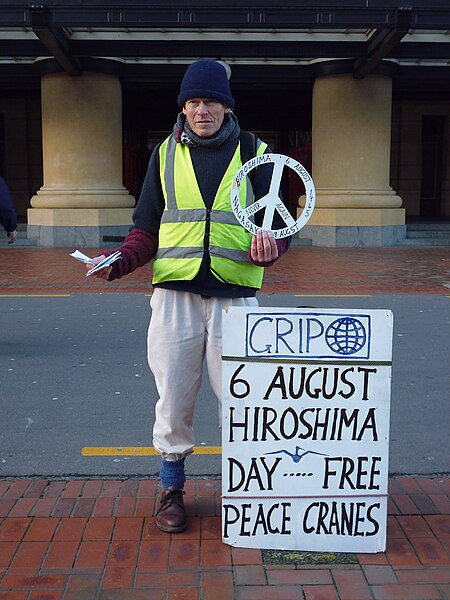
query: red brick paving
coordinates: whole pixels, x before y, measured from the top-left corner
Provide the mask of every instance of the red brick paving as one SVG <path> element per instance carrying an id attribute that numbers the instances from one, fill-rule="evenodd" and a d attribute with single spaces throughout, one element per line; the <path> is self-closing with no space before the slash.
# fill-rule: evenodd
<path id="1" fill-rule="evenodd" d="M 0 600 L 364 600 L 429 600 L 450 598 L 450 477 L 392 477 L 389 481 L 388 545 L 385 553 L 357 555 L 358 564 L 264 565 L 261 550 L 233 548 L 221 543 L 220 508 L 220 481 L 192 480 L 187 485 L 187 509 L 191 517 L 187 532 L 173 536 L 160 532 L 153 523 L 158 491 L 156 481 L 130 479 L 123 481 L 81 480 L 61 481 L 27 480 L 0 480 Z M 425 293 L 450 295 L 450 251 L 445 248 L 408 249 L 404 248 L 355 249 L 292 248 L 273 268 L 267 270 L 263 291 L 276 293 L 325 294 Z M 122 280 L 109 284 L 84 277 L 84 266 L 68 256 L 73 249 L 0 248 L 0 294 L 38 294 L 96 292 L 150 292 L 151 267 L 144 267 Z M 100 251 L 88 248 L 85 253 L 95 257 Z"/>
<path id="2" fill-rule="evenodd" d="M 357 554 L 358 564 L 269 565 L 264 563 L 261 550 L 233 548 L 221 542 L 220 509 L 220 481 L 194 480 L 189 482 L 190 524 L 183 534 L 168 535 L 155 528 L 154 513 L 159 492 L 155 481 L 131 479 L 125 481 L 81 480 L 64 481 L 0 480 L 0 501 L 8 500 L 0 525 L 0 599 L 49 600 L 272 600 L 428 600 L 449 598 L 450 584 L 450 515 L 433 503 L 433 497 L 444 497 L 449 501 L 449 477 L 417 478 L 419 477 L 390 477 L 391 500 L 388 519 L 388 543 L 386 552 L 375 554 Z M 55 501 L 47 517 L 36 516 L 32 504 L 27 514 L 24 499 L 44 500 L 49 498 Z M 410 512 L 417 490 L 421 490 L 431 514 Z M 106 499 L 112 500 L 108 512 L 99 518 L 97 506 Z M 131 514 L 121 517 L 119 499 L 126 499 Z M 73 500 L 62 516 L 59 506 L 65 497 Z M 151 508 L 146 515 L 137 514 L 143 500 Z M 77 507 L 88 498 L 92 502 L 83 505 L 82 518 Z M 208 497 L 214 502 L 201 502 Z"/>
<path id="3" fill-rule="evenodd" d="M 272 267 L 266 270 L 263 291 L 269 293 L 330 294 L 415 293 L 450 294 L 450 250 L 446 248 L 325 248 L 293 247 Z M 123 292 L 150 292 L 151 266 L 147 265 L 124 278 L 113 283 L 104 282 L 94 278 L 85 278 L 85 266 L 68 255 L 73 249 L 59 248 L 55 249 L 37 248 L 0 248 L 0 294 L 32 293 Z M 94 257 L 101 252 L 97 249 L 82 249 L 87 254 Z"/>

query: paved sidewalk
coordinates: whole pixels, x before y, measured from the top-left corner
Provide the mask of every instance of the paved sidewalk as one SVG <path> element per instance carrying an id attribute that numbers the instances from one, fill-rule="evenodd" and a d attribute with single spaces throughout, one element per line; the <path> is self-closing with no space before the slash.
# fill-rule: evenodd
<path id="1" fill-rule="evenodd" d="M 308 555 L 309 564 L 302 564 L 302 556 L 294 554 L 290 563 L 271 564 L 266 552 L 233 548 L 221 542 L 220 521 L 220 480 L 189 480 L 186 490 L 186 501 L 191 520 L 186 532 L 174 535 L 164 534 L 155 528 L 154 517 L 159 491 L 155 480 L 0 480 L 0 600 L 419 600 L 450 599 L 450 477 L 392 477 L 389 481 L 388 547 L 385 553 L 356 555 L 353 562 L 333 561 L 333 555 Z M 263 291 L 269 293 L 328 294 L 420 293 L 450 295 L 450 249 L 339 249 L 293 248 L 278 264 L 267 272 Z M 145 267 L 121 281 L 110 284 L 84 278 L 84 266 L 67 256 L 73 249 L 8 248 L 0 249 L 0 295 L 99 292 L 150 292 L 151 267 Z M 93 256 L 99 251 L 91 249 L 84 252 Z"/>
<path id="2" fill-rule="evenodd" d="M 266 270 L 263 291 L 269 293 L 330 294 L 415 293 L 440 294 L 450 294 L 450 248 L 343 248 L 333 249 L 302 247 L 294 247 L 272 267 Z M 85 266 L 68 255 L 75 249 L 15 248 L 12 246 L 0 249 L 0 294 L 11 293 L 137 292 L 150 292 L 151 270 L 150 264 L 141 268 L 126 277 L 111 284 L 94 278 L 85 278 Z M 88 256 L 96 256 L 101 252 L 97 249 L 82 249 Z"/>
<path id="3" fill-rule="evenodd" d="M 262 551 L 233 548 L 221 542 L 220 507 L 220 482 L 209 480 L 188 481 L 186 492 L 187 511 L 191 516 L 188 529 L 182 534 L 167 535 L 155 527 L 154 514 L 159 492 L 156 482 L 151 480 L 102 481 L 98 480 L 44 481 L 36 480 L 0 481 L 0 599 L 5 600 L 335 600 L 426 600 L 450 598 L 450 478 L 390 478 L 388 545 L 385 553 L 356 555 L 354 564 L 340 564 L 332 561 L 334 555 L 326 555 L 326 560 L 312 564 L 270 564 Z"/>

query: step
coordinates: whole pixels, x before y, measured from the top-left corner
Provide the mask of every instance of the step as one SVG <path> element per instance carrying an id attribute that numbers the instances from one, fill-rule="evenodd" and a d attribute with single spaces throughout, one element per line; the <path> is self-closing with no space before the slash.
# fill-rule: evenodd
<path id="1" fill-rule="evenodd" d="M 410 229 L 408 226 L 406 236 L 408 238 L 441 238 L 445 239 L 446 238 L 450 239 L 450 230 L 438 229 Z"/>
<path id="2" fill-rule="evenodd" d="M 8 244 L 8 239 L 6 234 L 2 237 L 0 233 L 0 248 L 7 247 L 11 248 L 28 247 L 37 247 L 37 240 L 33 239 L 29 239 L 26 237 L 22 237 L 18 236 L 16 242 L 13 244 Z"/>
<path id="3" fill-rule="evenodd" d="M 406 238 L 399 243 L 400 246 L 415 247 L 450 247 L 450 222 L 415 222 L 406 224 Z"/>
<path id="4" fill-rule="evenodd" d="M 22 223 L 17 225 L 17 241 L 13 244 L 8 244 L 9 239 L 4 231 L 5 230 L 0 230 L 0 247 L 37 247 L 37 240 L 33 239 L 28 239 L 27 234 L 27 225 Z"/>
<path id="5" fill-rule="evenodd" d="M 450 233 L 450 222 L 418 222 L 416 223 L 407 223 L 407 229 L 413 231 L 429 231 L 427 230 L 436 231 L 446 231 Z"/>
<path id="6" fill-rule="evenodd" d="M 407 238 L 398 241 L 398 246 L 407 247 L 415 247 L 419 248 L 432 247 L 450 247 L 450 238 L 436 238 L 420 237 L 416 238 L 406 237 Z"/>

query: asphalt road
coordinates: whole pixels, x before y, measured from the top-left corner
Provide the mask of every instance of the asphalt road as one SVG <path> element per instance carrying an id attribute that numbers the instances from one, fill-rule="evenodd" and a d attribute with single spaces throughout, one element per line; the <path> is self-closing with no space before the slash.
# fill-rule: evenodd
<path id="1" fill-rule="evenodd" d="M 160 460 L 153 456 L 82 456 L 82 448 L 126 447 L 145 448 L 151 446 L 151 433 L 157 393 L 146 362 L 146 332 L 150 314 L 149 297 L 143 294 L 109 293 L 101 294 L 75 294 L 64 296 L 1 297 L 0 338 L 0 476 L 89 477 L 156 476 Z M 390 474 L 441 474 L 449 472 L 449 348 L 450 298 L 438 295 L 406 294 L 342 297 L 260 294 L 259 299 L 262 306 L 295 307 L 299 306 L 391 309 L 394 314 L 393 374 L 391 408 Z M 215 400 L 205 379 L 197 406 L 196 424 L 197 446 L 219 446 L 221 442 Z M 186 466 L 190 475 L 219 476 L 221 471 L 220 454 L 191 456 Z"/>

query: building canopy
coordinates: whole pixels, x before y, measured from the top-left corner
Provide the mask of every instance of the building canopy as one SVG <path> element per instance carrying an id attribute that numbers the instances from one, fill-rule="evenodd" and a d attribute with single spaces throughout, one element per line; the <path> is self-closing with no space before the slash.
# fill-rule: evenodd
<path id="1" fill-rule="evenodd" d="M 40 74 L 57 70 L 76 76 L 87 70 L 113 72 L 119 74 L 124 85 L 132 88 L 147 85 L 176 87 L 187 63 L 200 58 L 221 58 L 232 65 L 234 89 L 268 85 L 273 89 L 310 89 L 315 76 L 331 73 L 352 73 L 355 78 L 362 78 L 372 73 L 388 73 L 394 78 L 394 91 L 405 92 L 435 91 L 450 93 L 449 63 L 450 59 L 450 9 L 448 0 L 359 0 L 300 2 L 296 0 L 285 0 L 282 4 L 261 0 L 196 1 L 174 0 L 169 3 L 148 0 L 129 3 L 114 1 L 51 1 L 41 4 L 20 1 L 5 2 L 0 1 L 0 83 L 4 91 L 38 89 Z"/>

